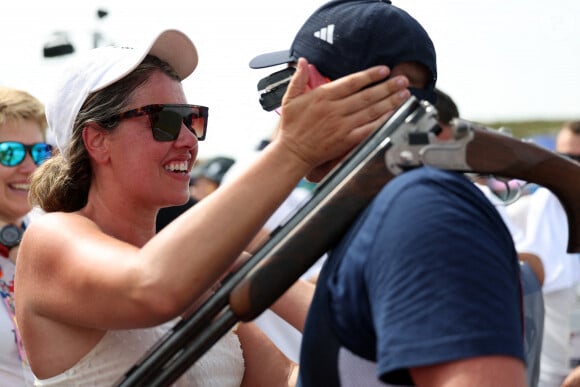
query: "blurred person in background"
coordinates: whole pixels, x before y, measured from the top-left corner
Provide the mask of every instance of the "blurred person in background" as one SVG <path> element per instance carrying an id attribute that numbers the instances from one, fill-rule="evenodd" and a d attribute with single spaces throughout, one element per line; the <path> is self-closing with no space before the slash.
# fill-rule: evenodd
<path id="1" fill-rule="evenodd" d="M 39 100 L 25 91 L 7 87 L 0 87 L 0 290 L 2 297 L 2 305 L 0 305 L 0 387 L 22 386 L 27 381 L 31 381 L 32 377 L 28 368 L 15 321 L 14 296 L 14 275 L 16 259 L 22 234 L 30 222 L 31 206 L 28 199 L 30 177 L 40 164 L 50 157 L 52 147 L 46 143 L 46 129 L 47 125 L 43 106 Z"/>
<path id="2" fill-rule="evenodd" d="M 221 183 L 223 176 L 233 163 L 235 161 L 228 157 L 219 156 L 208 160 L 197 160 L 195 165 L 190 173 L 190 180 L 189 184 L 190 196 L 187 202 L 181 205 L 161 208 L 157 216 L 156 223 L 156 231 L 158 232 L 177 217 L 190 208 L 202 199 L 217 189 Z"/>
<path id="3" fill-rule="evenodd" d="M 525 237 L 517 247 L 521 255 L 540 261 L 543 280 L 542 288 L 545 306 L 545 321 L 540 366 L 540 376 L 539 387 L 560 387 L 568 375 L 580 362 L 580 302 L 578 293 L 580 281 L 580 254 L 567 252 L 568 236 L 568 220 L 562 205 L 554 194 L 546 188 L 540 187 L 530 196 L 527 217 Z M 555 151 L 574 160 L 580 160 L 580 121 L 571 121 L 565 123 L 557 134 Z"/>
<path id="4" fill-rule="evenodd" d="M 199 162 L 192 170 L 190 174 L 190 194 L 196 201 L 200 201 L 208 195 L 214 192 L 221 184 L 224 176 L 230 168 L 235 162 L 233 158 L 222 156 L 218 156 L 205 160 Z"/>

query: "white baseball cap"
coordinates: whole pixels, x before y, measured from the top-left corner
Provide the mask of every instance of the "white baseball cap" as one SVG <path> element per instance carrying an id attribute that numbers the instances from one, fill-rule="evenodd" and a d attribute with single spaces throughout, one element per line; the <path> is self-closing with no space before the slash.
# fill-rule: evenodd
<path id="1" fill-rule="evenodd" d="M 148 54 L 153 55 L 166 62 L 173 68 L 182 80 L 188 77 L 196 68 L 198 61 L 197 51 L 192 41 L 183 33 L 174 29 L 166 29 L 156 34 L 147 44 L 130 47 L 111 46 L 95 48 L 84 52 L 75 57 L 65 68 L 52 96 L 48 99 L 45 107 L 49 130 L 59 150 L 64 156 L 72 137 L 73 125 L 82 106 L 89 94 L 105 88 L 126 76 L 138 66 Z"/>

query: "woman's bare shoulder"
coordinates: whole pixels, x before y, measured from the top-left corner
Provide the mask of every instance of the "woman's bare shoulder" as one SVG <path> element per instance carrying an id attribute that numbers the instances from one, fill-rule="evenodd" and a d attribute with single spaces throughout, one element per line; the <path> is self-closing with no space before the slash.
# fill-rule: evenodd
<path id="1" fill-rule="evenodd" d="M 77 213 L 53 212 L 36 216 L 27 227 L 23 235 L 18 254 L 17 260 L 32 263 L 41 258 L 46 263 L 48 259 L 64 259 L 66 249 L 73 248 L 80 242 L 91 240 L 90 236 L 94 236 L 99 234 L 99 227 L 91 220 Z"/>
<path id="2" fill-rule="evenodd" d="M 77 212 L 52 212 L 36 216 L 29 224 L 26 231 L 23 236 L 23 242 L 28 241 L 37 241 L 40 243 L 45 243 L 49 240 L 56 238 L 77 238 L 88 232 L 91 233 L 99 229 L 95 222 Z"/>

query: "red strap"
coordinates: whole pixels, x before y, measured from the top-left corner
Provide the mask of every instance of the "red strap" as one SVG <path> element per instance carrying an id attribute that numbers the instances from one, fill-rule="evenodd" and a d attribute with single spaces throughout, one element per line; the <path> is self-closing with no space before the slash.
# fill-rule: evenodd
<path id="1" fill-rule="evenodd" d="M 9 248 L 2 244 L 0 244 L 0 256 L 2 256 L 6 258 L 9 258 Z"/>

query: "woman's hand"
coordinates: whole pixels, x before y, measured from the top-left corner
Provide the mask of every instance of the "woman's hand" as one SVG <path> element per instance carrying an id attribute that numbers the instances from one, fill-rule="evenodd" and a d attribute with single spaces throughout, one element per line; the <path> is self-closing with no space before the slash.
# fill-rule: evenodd
<path id="1" fill-rule="evenodd" d="M 311 90 L 308 85 L 310 74 L 307 61 L 301 57 L 297 64 L 297 70 L 292 79 L 282 102 L 282 111 L 280 126 L 276 140 L 282 142 L 288 149 L 312 168 L 341 158 L 363 140 L 375 129 L 384 122 L 390 113 L 409 97 L 408 80 L 402 76 L 387 80 L 391 70 L 385 66 L 378 66 L 349 75 Z"/>

